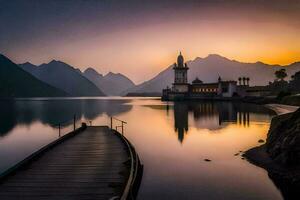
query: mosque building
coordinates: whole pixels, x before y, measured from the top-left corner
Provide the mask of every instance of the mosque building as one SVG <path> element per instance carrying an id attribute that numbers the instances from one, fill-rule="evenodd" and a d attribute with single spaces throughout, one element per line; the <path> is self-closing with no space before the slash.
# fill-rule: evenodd
<path id="1" fill-rule="evenodd" d="M 227 98 L 229 99 L 234 97 L 238 97 L 243 95 L 244 97 L 245 89 L 249 88 L 249 78 L 244 81 L 243 84 L 238 85 L 236 81 L 231 80 L 225 81 L 219 77 L 217 81 L 213 83 L 204 83 L 199 79 L 197 78 L 191 82 L 193 83 L 191 85 L 188 81 L 188 73 L 189 67 L 188 69 L 187 63 L 184 63 L 184 59 L 180 51 L 180 54 L 177 59 L 177 63 L 174 63 L 173 69 L 174 71 L 174 82 L 171 88 L 168 87 L 162 91 L 162 100 L 169 100 L 202 99 L 223 99 Z"/>

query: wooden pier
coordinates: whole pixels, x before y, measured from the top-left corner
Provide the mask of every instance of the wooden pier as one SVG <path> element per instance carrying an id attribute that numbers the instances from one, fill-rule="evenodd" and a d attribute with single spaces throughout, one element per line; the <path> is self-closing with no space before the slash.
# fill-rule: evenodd
<path id="1" fill-rule="evenodd" d="M 92 126 L 88 127 L 84 126 L 77 130 L 64 136 L 38 151 L 0 176 L 0 200 L 11 199 L 33 200 L 54 199 L 59 200 L 78 199 L 82 200 L 87 199 L 134 199 L 138 189 L 142 171 L 139 159 L 132 146 L 127 139 L 116 131 L 104 126 Z"/>

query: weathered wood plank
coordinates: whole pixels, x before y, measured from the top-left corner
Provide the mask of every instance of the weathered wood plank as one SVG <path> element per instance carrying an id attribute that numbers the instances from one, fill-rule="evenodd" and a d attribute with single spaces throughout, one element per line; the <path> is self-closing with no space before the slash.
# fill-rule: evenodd
<path id="1" fill-rule="evenodd" d="M 129 156 L 128 150 L 120 138 L 115 135 L 106 127 L 88 127 L 85 131 L 74 136 L 61 143 L 44 153 L 37 159 L 20 169 L 14 174 L 8 177 L 0 183 L 0 199 L 66 199 L 108 199 L 114 196 L 120 196 L 128 178 L 129 168 L 125 163 L 129 160 Z"/>

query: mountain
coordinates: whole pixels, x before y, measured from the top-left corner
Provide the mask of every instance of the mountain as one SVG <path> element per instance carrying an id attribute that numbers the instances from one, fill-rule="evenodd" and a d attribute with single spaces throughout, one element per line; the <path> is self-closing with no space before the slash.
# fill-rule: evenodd
<path id="1" fill-rule="evenodd" d="M 76 69 L 69 65 L 63 62 L 54 60 L 47 64 L 43 64 L 39 66 L 36 66 L 32 64 L 27 62 L 28 63 L 20 64 L 19 66 L 26 71 L 30 73 L 38 79 L 64 91 L 73 96 L 104 96 L 104 93 L 95 85 L 81 74 L 80 70 Z"/>
<path id="2" fill-rule="evenodd" d="M 0 54 L 0 97 L 4 98 L 15 97 L 43 97 L 64 96 L 68 95 L 63 91 L 53 87 L 39 80 L 27 72 L 22 69 L 16 64 L 3 55 Z"/>
<path id="3" fill-rule="evenodd" d="M 287 71 L 289 77 L 294 74 L 298 71 L 300 71 L 300 62 L 297 62 L 290 65 L 285 66 L 275 65 L 271 65 L 265 64 L 261 62 L 251 63 L 244 63 L 233 60 L 230 60 L 224 57 L 215 54 L 211 54 L 205 58 L 199 58 L 199 57 L 194 60 L 186 62 L 189 68 L 188 75 L 188 79 L 190 83 L 197 77 L 204 82 L 216 82 L 219 76 L 224 80 L 237 80 L 240 76 L 250 77 L 250 85 L 265 85 L 274 80 L 275 76 L 274 75 L 275 71 L 284 67 Z M 174 73 L 171 65 L 157 75 L 153 78 L 126 91 L 126 93 L 146 93 L 161 92 L 163 88 L 169 87 L 172 85 L 174 78 Z"/>
<path id="4" fill-rule="evenodd" d="M 130 79 L 123 75 L 119 73 L 114 73 L 110 72 L 104 76 L 96 71 L 92 68 L 87 68 L 83 73 L 83 75 L 91 81 L 106 94 L 112 96 L 119 96 L 125 91 L 133 87 L 135 87 L 135 85 Z"/>

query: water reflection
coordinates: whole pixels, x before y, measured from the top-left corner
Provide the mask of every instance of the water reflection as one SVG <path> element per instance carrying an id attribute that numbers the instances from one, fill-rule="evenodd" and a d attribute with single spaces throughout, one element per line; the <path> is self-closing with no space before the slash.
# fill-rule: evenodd
<path id="1" fill-rule="evenodd" d="M 256 116 L 260 114 L 265 117 L 265 121 L 269 121 L 269 116 L 274 115 L 274 113 L 268 109 L 261 107 L 263 106 L 245 104 L 241 103 L 221 102 L 200 102 L 202 103 L 192 102 L 189 103 L 185 102 L 175 102 L 173 107 L 174 113 L 174 124 L 175 130 L 178 134 L 178 140 L 181 144 L 184 140 L 185 134 L 187 134 L 189 129 L 189 113 L 192 113 L 192 118 L 195 127 L 203 129 L 203 128 L 212 130 L 221 128 L 229 124 L 237 124 L 241 125 L 245 127 L 249 127 L 251 119 L 249 118 L 253 115 L 257 115 Z M 170 107 L 168 104 L 166 108 L 168 114 Z"/>
<path id="2" fill-rule="evenodd" d="M 183 142 L 184 138 L 184 136 L 188 131 L 188 106 L 187 104 L 175 103 L 174 106 L 174 118 L 175 130 L 178 134 L 178 140 L 179 142 Z"/>
<path id="3" fill-rule="evenodd" d="M 15 126 L 20 125 L 29 125 L 37 121 L 54 127 L 61 122 L 66 122 L 65 126 L 66 125 L 72 124 L 71 120 L 74 114 L 76 115 L 78 120 L 83 118 L 87 120 L 92 120 L 103 114 L 112 115 L 116 115 L 120 113 L 128 112 L 132 109 L 132 105 L 123 104 L 131 100 L 109 100 L 87 99 L 67 99 L 65 100 L 52 100 L 34 101 L 30 100 L 10 101 L 0 101 L 1 112 L 0 113 L 0 136 L 3 136 L 10 132 Z"/>
<path id="4" fill-rule="evenodd" d="M 0 133 L 6 134 L 6 137 L 0 137 L 0 172 L 18 162 L 36 150 L 57 138 L 57 130 L 51 126 L 59 121 L 69 120 L 74 114 L 86 120 L 92 120 L 94 124 L 108 124 L 107 115 L 114 115 L 128 122 L 125 128 L 125 134 L 135 146 L 145 166 L 142 183 L 139 193 L 139 199 L 282 199 L 280 194 L 265 172 L 234 155 L 241 150 L 245 150 L 257 145 L 258 139 L 265 139 L 271 117 L 273 113 L 261 106 L 249 104 L 242 104 L 226 102 L 179 102 L 166 104 L 159 100 L 139 99 L 73 99 L 55 100 L 48 100 L 31 101 L 27 100 L 11 102 L 7 101 L 0 102 L 1 111 L 0 116 Z M 213 161 L 209 163 L 203 161 L 203 158 L 209 158 Z"/>

